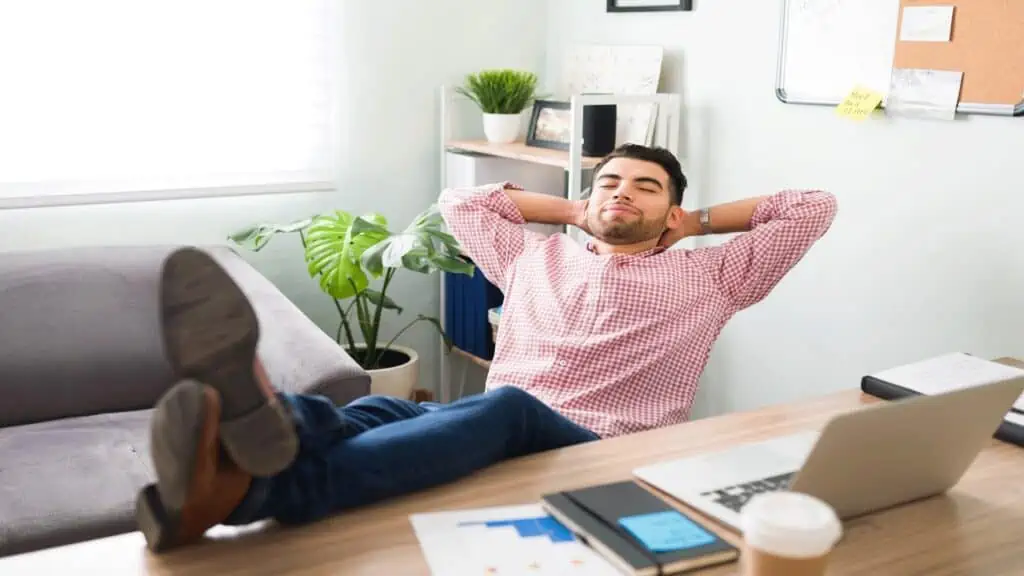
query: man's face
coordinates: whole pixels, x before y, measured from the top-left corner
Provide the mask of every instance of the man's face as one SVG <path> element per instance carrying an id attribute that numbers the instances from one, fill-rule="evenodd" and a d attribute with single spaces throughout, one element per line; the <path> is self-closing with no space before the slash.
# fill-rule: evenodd
<path id="1" fill-rule="evenodd" d="M 629 158 L 613 158 L 595 176 L 588 207 L 587 223 L 592 235 L 598 239 L 611 244 L 622 245 L 639 243 L 661 237 L 680 207 L 672 205 L 669 175 L 658 163 Z"/>

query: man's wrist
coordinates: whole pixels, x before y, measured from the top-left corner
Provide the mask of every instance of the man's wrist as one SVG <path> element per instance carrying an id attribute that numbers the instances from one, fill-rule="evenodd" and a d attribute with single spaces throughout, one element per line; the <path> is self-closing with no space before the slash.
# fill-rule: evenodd
<path id="1" fill-rule="evenodd" d="M 701 236 L 711 233 L 710 230 L 706 230 L 701 221 L 702 219 L 702 210 L 691 211 L 686 213 L 682 226 L 682 236 L 687 237 Z"/>
<path id="2" fill-rule="evenodd" d="M 700 235 L 708 235 L 713 233 L 713 229 L 711 221 L 711 211 L 707 208 L 703 208 L 696 211 L 698 222 L 698 228 Z"/>

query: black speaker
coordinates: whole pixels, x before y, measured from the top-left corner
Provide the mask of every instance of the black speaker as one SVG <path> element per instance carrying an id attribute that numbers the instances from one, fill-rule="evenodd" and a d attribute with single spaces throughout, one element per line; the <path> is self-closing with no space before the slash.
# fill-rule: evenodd
<path id="1" fill-rule="evenodd" d="M 608 105 L 586 105 L 583 109 L 582 144 L 582 155 L 590 157 L 599 157 L 607 155 L 614 150 L 616 137 L 617 111 L 616 104 Z"/>

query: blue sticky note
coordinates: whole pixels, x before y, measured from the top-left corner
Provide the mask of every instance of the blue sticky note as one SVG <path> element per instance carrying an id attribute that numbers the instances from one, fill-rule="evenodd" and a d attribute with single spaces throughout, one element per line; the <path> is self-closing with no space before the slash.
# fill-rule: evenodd
<path id="1" fill-rule="evenodd" d="M 677 551 L 703 546 L 712 543 L 716 540 L 715 536 L 677 511 L 668 511 L 624 517 L 619 519 L 619 524 L 630 533 L 653 553 L 661 553 Z"/>

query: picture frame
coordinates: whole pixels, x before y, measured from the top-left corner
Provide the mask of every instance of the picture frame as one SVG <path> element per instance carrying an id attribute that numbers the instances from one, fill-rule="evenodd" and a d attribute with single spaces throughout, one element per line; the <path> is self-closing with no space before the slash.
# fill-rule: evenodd
<path id="1" fill-rule="evenodd" d="M 607 0 L 607 12 L 612 13 L 641 12 L 660 12 L 683 11 L 693 11 L 693 0 Z"/>
<path id="2" fill-rule="evenodd" d="M 572 136 L 571 131 L 572 114 L 570 102 L 564 101 L 537 99 L 534 103 L 528 126 L 525 145 L 530 146 L 561 150 L 568 150 Z"/>

